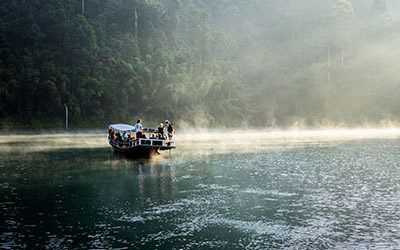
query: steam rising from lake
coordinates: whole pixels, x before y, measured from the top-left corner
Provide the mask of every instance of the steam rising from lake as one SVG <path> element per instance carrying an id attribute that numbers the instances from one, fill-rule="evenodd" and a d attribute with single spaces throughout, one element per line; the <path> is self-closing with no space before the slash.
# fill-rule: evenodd
<path id="1" fill-rule="evenodd" d="M 381 128 L 379 129 L 332 129 L 310 130 L 239 130 L 231 131 L 223 130 L 177 131 L 176 138 L 177 148 L 173 154 L 175 155 L 198 154 L 196 155 L 223 153 L 238 152 L 251 152 L 275 148 L 285 147 L 283 148 L 305 146 L 309 144 L 336 142 L 341 142 L 359 140 L 396 139 L 400 138 L 400 128 Z M 109 147 L 106 134 L 92 131 L 84 133 L 64 133 L 25 135 L 0 135 L 0 151 L 9 151 L 17 149 L 26 152 L 32 152 L 65 149 L 104 148 Z"/>

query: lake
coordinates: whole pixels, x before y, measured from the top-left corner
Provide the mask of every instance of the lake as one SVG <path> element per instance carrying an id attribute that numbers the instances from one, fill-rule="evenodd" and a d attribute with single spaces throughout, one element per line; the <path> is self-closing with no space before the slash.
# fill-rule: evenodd
<path id="1" fill-rule="evenodd" d="M 134 160 L 115 155 L 107 143 L 105 133 L 96 133 L 40 134 L 0 136 L 0 249 L 30 248 L 78 249 L 82 248 L 159 249 L 257 249 L 276 248 L 321 249 L 367 248 L 372 249 L 392 248 L 400 246 L 400 130 L 396 129 L 356 130 L 221 132 L 215 131 L 177 134 L 177 150 L 152 159 Z"/>

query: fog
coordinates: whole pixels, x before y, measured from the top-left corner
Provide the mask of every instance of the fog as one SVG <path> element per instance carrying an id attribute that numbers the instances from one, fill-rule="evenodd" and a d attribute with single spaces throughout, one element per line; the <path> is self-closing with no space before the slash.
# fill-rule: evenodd
<path id="1" fill-rule="evenodd" d="M 382 140 L 400 139 L 400 129 L 393 127 L 376 129 L 372 128 L 367 129 L 363 128 L 355 129 L 319 129 L 305 130 L 301 129 L 281 130 L 208 130 L 203 129 L 199 130 L 185 130 L 177 131 L 175 137 L 177 148 L 170 153 L 166 152 L 161 153 L 168 159 L 172 155 L 175 161 L 190 159 L 207 155 L 234 153 L 251 153 L 271 150 L 288 149 L 300 147 L 305 147 L 313 145 L 328 146 L 335 146 L 341 143 L 353 141 Z M 109 149 L 110 156 L 112 153 L 112 148 L 108 144 L 106 134 L 96 131 L 88 131 L 77 133 L 51 133 L 23 135 L 0 135 L 0 151 L 11 153 L 29 153 L 50 151 L 65 150 L 73 152 L 88 149 Z M 160 160 L 157 157 L 153 160 Z"/>
<path id="2" fill-rule="evenodd" d="M 231 49 L 229 55 L 224 51 L 216 55 L 238 70 L 237 76 L 243 83 L 241 91 L 250 95 L 250 101 L 244 109 L 243 119 L 237 126 L 279 127 L 306 126 L 316 127 L 323 126 L 359 126 L 368 125 L 379 126 L 383 123 L 399 121 L 400 106 L 398 101 L 400 97 L 398 59 L 400 54 L 399 13 L 400 7 L 398 1 L 353 1 L 347 0 L 317 1 L 291 1 L 262 1 L 240 2 L 229 4 L 223 15 L 218 15 L 218 9 L 213 9 L 214 28 L 228 37 L 226 41 Z M 202 114 L 205 120 L 223 120 L 224 111 L 219 117 L 208 110 Z M 193 118 L 194 124 L 204 125 L 198 114 Z"/>
<path id="3" fill-rule="evenodd" d="M 65 123 L 65 107 L 69 108 L 69 124 L 71 128 L 102 128 L 111 123 L 133 123 L 140 117 L 151 127 L 166 119 L 172 120 L 179 129 L 198 128 L 268 128 L 273 129 L 347 127 L 381 127 L 400 123 L 400 73 L 398 62 L 400 55 L 400 3 L 396 0 L 225 0 L 218 1 L 206 0 L 178 1 L 90 0 L 43 4 L 39 1 L 23 1 L 18 5 L 8 0 L 1 11 L 0 62 L 0 128 L 61 128 Z"/>

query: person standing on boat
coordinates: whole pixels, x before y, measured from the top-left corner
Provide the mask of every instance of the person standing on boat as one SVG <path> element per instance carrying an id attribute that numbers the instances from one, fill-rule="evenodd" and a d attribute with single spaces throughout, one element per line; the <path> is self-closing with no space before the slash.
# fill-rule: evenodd
<path id="1" fill-rule="evenodd" d="M 167 128 L 168 139 L 172 139 L 174 131 L 173 124 L 171 123 L 167 120 L 165 121 L 165 125 Z"/>
<path id="2" fill-rule="evenodd" d="M 142 138 L 143 136 L 143 130 L 142 121 L 140 118 L 135 125 L 136 139 Z"/>
<path id="3" fill-rule="evenodd" d="M 162 123 L 161 122 L 158 128 L 158 138 L 161 139 L 165 139 L 164 136 L 164 124 Z"/>

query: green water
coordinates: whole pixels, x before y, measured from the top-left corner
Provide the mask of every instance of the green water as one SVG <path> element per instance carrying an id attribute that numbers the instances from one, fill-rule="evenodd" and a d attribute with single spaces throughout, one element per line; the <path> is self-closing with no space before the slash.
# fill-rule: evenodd
<path id="1" fill-rule="evenodd" d="M 316 139 L 297 141 L 275 138 L 280 143 L 270 146 L 257 142 L 255 151 L 226 146 L 215 140 L 206 139 L 197 143 L 187 139 L 170 155 L 151 160 L 129 160 L 114 154 L 102 139 L 94 146 L 73 147 L 75 138 L 66 143 L 62 142 L 41 141 L 39 136 L 30 139 L 29 149 L 19 138 L 0 141 L 0 248 L 10 249 L 21 248 L 44 248 L 67 249 L 95 248 L 158 249 L 256 249 L 279 248 L 317 249 L 334 248 L 394 248 L 400 245 L 400 175 L 399 168 L 400 138 L 327 140 Z"/>

